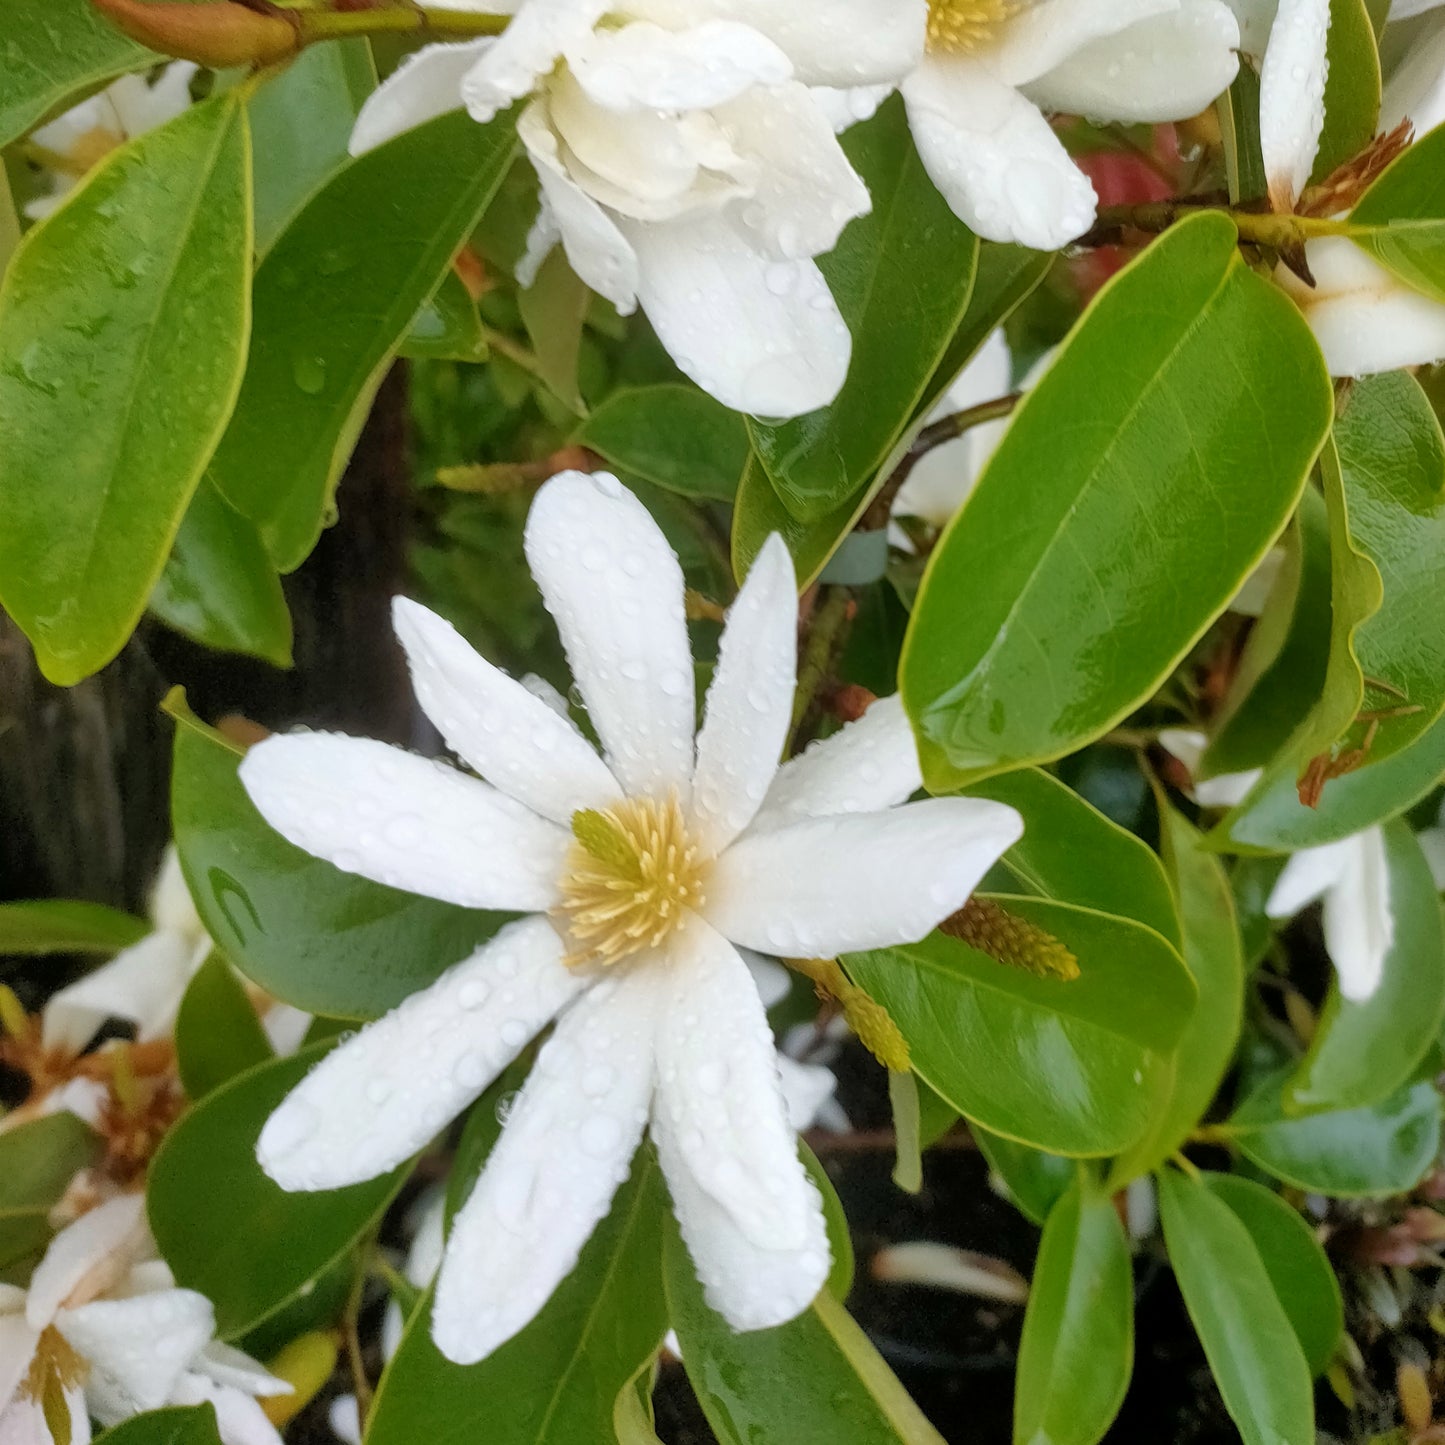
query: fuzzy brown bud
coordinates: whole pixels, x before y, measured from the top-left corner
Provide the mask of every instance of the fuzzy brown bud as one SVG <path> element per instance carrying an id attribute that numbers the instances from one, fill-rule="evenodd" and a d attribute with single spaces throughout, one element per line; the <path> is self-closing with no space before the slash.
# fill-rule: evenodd
<path id="1" fill-rule="evenodd" d="M 213 69 L 272 64 L 296 54 L 300 47 L 300 37 L 296 22 L 278 9 L 266 13 L 229 0 L 218 0 L 214 3 L 146 3 L 142 0 L 92 0 L 98 10 L 127 36 L 162 54 L 191 61 Z"/>

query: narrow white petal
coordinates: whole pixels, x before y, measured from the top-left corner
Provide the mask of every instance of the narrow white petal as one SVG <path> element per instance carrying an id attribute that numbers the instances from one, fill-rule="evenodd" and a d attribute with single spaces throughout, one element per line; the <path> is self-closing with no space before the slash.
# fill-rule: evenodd
<path id="1" fill-rule="evenodd" d="M 817 409 L 833 401 L 847 375 L 852 339 L 817 265 L 809 260 L 779 260 L 766 253 L 727 215 L 649 224 L 631 221 L 619 223 L 639 259 L 639 301 L 672 359 L 697 384 L 729 408 L 756 415 L 788 419 Z"/>
<path id="2" fill-rule="evenodd" d="M 580 978 L 562 963 L 562 942 L 545 918 L 533 917 L 509 925 L 470 957 L 327 1055 L 269 1116 L 257 1143 L 257 1159 L 264 1171 L 285 1190 L 306 1191 L 341 1187 L 383 1174 L 416 1152 L 475 1098 L 581 987 Z"/>
<path id="3" fill-rule="evenodd" d="M 305 1011 L 273 1000 L 264 1010 L 260 1020 L 263 1031 L 274 1052 L 279 1056 L 285 1057 L 295 1053 L 302 1045 L 313 1021 L 313 1015 Z"/>
<path id="4" fill-rule="evenodd" d="M 764 833 L 746 832 L 713 866 L 704 913 L 713 926 L 736 943 L 776 954 L 817 957 L 917 941 L 964 904 L 987 870 L 1022 835 L 1022 820 L 1012 808 L 986 799 L 929 799 L 884 812 L 808 819 Z"/>
<path id="5" fill-rule="evenodd" d="M 525 548 L 530 568 L 559 631 L 574 676 L 612 772 L 629 794 L 660 793 L 674 786 L 685 800 L 692 772 L 695 684 L 683 607 L 684 582 L 677 556 L 643 505 L 610 474 L 570 472 L 553 477 L 538 492 L 526 524 Z"/>
<path id="6" fill-rule="evenodd" d="M 417 603 L 398 597 L 393 604 L 394 627 L 408 658 L 417 699 L 450 748 L 487 781 L 534 812 L 568 827 L 575 810 L 607 807 L 621 797 L 620 788 L 595 750 L 556 712 L 517 681 L 478 655 L 449 623 Z"/>
<path id="7" fill-rule="evenodd" d="M 142 1195 L 130 1194 L 118 1197 L 86 1213 L 54 1237 L 32 1275 L 27 1298 L 26 1319 L 33 1330 L 44 1330 L 64 1304 L 91 1298 L 121 1279 L 149 1239 Z"/>
<path id="8" fill-rule="evenodd" d="M 150 913 L 157 931 L 168 931 L 187 936 L 197 941 L 204 936 L 204 929 L 183 873 L 175 845 L 169 843 L 164 851 L 149 902 Z"/>
<path id="9" fill-rule="evenodd" d="M 1197 802 L 1204 807 L 1230 808 L 1242 803 L 1262 776 L 1263 769 L 1258 768 L 1219 775 L 1197 781 L 1194 786 L 1194 795 Z"/>
<path id="10" fill-rule="evenodd" d="M 1381 983 L 1384 965 L 1395 935 L 1390 898 L 1390 883 L 1383 831 L 1376 825 L 1346 841 L 1354 845 L 1343 877 L 1325 896 L 1323 920 L 1326 947 L 1335 966 L 1343 996 L 1360 1003 L 1370 998 Z"/>
<path id="11" fill-rule="evenodd" d="M 616 30 L 596 30 L 567 56 L 571 73 L 593 101 L 612 110 L 651 109 L 674 112 L 708 109 L 734 99 L 756 85 L 775 86 L 792 77 L 792 65 L 785 53 L 756 29 L 731 21 L 712 21 L 676 32 L 648 23 L 633 23 Z"/>
<path id="12" fill-rule="evenodd" d="M 1388 78 L 1382 99 L 1378 129 L 1387 133 L 1406 120 L 1411 121 L 1418 135 L 1423 135 L 1445 121 L 1445 24 L 1438 18 L 1426 33 L 1415 37 L 1409 50 Z"/>
<path id="13" fill-rule="evenodd" d="M 704 723 L 698 734 L 692 810 L 698 844 L 709 856 L 722 850 L 750 823 L 778 769 L 778 760 L 788 733 L 796 681 L 797 600 L 795 571 L 783 538 L 774 533 L 763 546 L 726 618 L 717 665 L 707 697 Z"/>
<path id="14" fill-rule="evenodd" d="M 222 1341 L 212 1339 L 191 1363 L 191 1369 L 218 1384 L 258 1397 L 274 1397 L 292 1394 L 295 1387 L 272 1375 L 259 1363 L 244 1352 Z"/>
<path id="15" fill-rule="evenodd" d="M 280 1445 L 281 1437 L 253 1396 L 233 1387 L 219 1384 L 201 1374 L 188 1372 L 182 1374 L 173 1386 L 166 1403 L 180 1406 L 210 1403 L 215 1410 L 218 1432 L 223 1445 Z"/>
<path id="16" fill-rule="evenodd" d="M 450 1359 L 463 1365 L 483 1359 L 532 1320 L 568 1273 L 628 1172 L 647 1118 L 654 1077 L 651 1041 L 658 1002 L 657 961 L 640 958 L 621 978 L 609 977 L 594 985 L 561 1019 L 520 1094 L 475 1189 L 454 1220 L 437 1283 L 431 1330 L 438 1347 Z"/>
<path id="17" fill-rule="evenodd" d="M 489 38 L 463 43 L 430 44 L 405 57 L 397 68 L 363 103 L 349 141 L 350 153 L 357 157 L 424 123 L 462 107 L 461 82 L 494 42 Z"/>
<path id="18" fill-rule="evenodd" d="M 570 839 L 567 833 L 495 789 L 448 766 L 372 740 L 320 733 L 273 736 L 254 746 L 240 764 L 240 779 L 266 821 L 295 845 L 343 870 L 391 887 L 474 909 L 543 910 L 556 902 L 556 883 Z"/>
<path id="19" fill-rule="evenodd" d="M 14 1399 L 9 1406 L 0 1406 L 0 1445 L 55 1445 L 42 1405 L 27 1397 Z M 89 1445 L 91 1438 L 91 1425 L 83 1394 L 77 1387 L 65 1387 L 64 1394 L 70 1417 L 71 1445 Z"/>
<path id="20" fill-rule="evenodd" d="M 826 1103 L 834 1096 L 838 1081 L 832 1070 L 824 1066 L 800 1063 L 779 1051 L 776 1061 L 784 1097 L 789 1125 L 794 1131 L 801 1132 L 813 1127 Z"/>
<path id="21" fill-rule="evenodd" d="M 923 785 L 915 740 L 898 694 L 872 702 L 865 714 L 825 740 L 813 742 L 802 754 L 786 762 L 777 774 L 754 824 L 755 832 L 808 818 L 841 814 L 878 812 L 903 802 Z"/>
<path id="22" fill-rule="evenodd" d="M 186 1366 L 214 1335 L 214 1312 L 208 1299 L 193 1291 L 177 1289 L 120 1299 L 103 1299 L 59 1312 L 54 1325 L 89 1367 L 83 1384 L 89 1410 L 103 1425 L 110 1426 L 136 1412 L 163 1407 Z"/>
<path id="23" fill-rule="evenodd" d="M 1229 0 L 1230 7 L 1236 17 L 1240 31 L 1240 51 L 1254 60 L 1256 71 L 1260 68 L 1278 7 L 1278 0 Z"/>
<path id="24" fill-rule="evenodd" d="M 108 962 L 55 994 L 47 1001 L 42 1012 L 42 1034 L 45 1045 L 80 1052 L 107 1019 L 116 1018 L 136 1023 L 143 1038 L 156 1037 L 169 1031 L 192 973 L 193 945 L 187 937 L 168 931 L 152 933 Z"/>
<path id="25" fill-rule="evenodd" d="M 461 89 L 465 105 L 475 119 L 485 123 L 517 99 L 531 92 L 565 52 L 579 44 L 609 9 L 609 0 L 526 0 L 499 39 L 481 55 L 462 82 Z"/>
<path id="26" fill-rule="evenodd" d="M 870 211 L 871 198 L 838 142 L 831 118 L 812 91 L 798 83 L 753 91 L 714 112 L 738 153 L 758 165 L 748 201 L 737 210 L 741 221 L 772 255 L 784 260 L 816 256 L 832 250 L 847 222 Z"/>
<path id="27" fill-rule="evenodd" d="M 1024 88 L 1029 97 L 1044 110 L 1128 122 L 1155 122 L 1188 118 L 1203 110 L 1230 86 L 1238 71 L 1239 26 L 1232 11 L 1219 0 L 1185 0 L 1175 11 L 1146 18 L 1108 37 L 1092 42 Z"/>
<path id="28" fill-rule="evenodd" d="M 357 1398 L 354 1394 L 348 1393 L 334 1397 L 328 1411 L 328 1423 L 332 1431 L 347 1445 L 363 1445 L 363 1439 Z"/>
<path id="29" fill-rule="evenodd" d="M 1356 845 L 1352 837 L 1337 842 L 1299 851 L 1292 856 L 1277 880 L 1266 902 L 1266 914 L 1273 919 L 1290 918 L 1323 896 L 1338 884 L 1348 868 Z"/>
<path id="30" fill-rule="evenodd" d="M 1263 63 L 1260 81 L 1260 145 L 1270 197 L 1276 211 L 1291 211 L 1313 168 L 1324 123 L 1324 92 L 1328 66 L 1326 50 L 1329 21 L 1329 0 L 1280 0 Z"/>
<path id="31" fill-rule="evenodd" d="M 28 1324 L 22 1312 L 0 1313 L 0 1419 L 11 1403 L 20 1383 L 26 1377 L 40 1333 Z"/>
<path id="32" fill-rule="evenodd" d="M 1090 184 L 1032 102 L 977 62 L 955 57 L 931 57 L 902 85 L 912 133 L 925 169 L 956 215 L 985 239 L 1014 242 L 1042 250 L 1055 250 L 1089 229 L 1095 214 L 1095 195 Z"/>
<path id="33" fill-rule="evenodd" d="M 775 959 L 746 949 L 738 949 L 748 969 L 765 1010 L 770 1009 L 788 995 L 791 988 L 792 976 L 788 969 Z"/>

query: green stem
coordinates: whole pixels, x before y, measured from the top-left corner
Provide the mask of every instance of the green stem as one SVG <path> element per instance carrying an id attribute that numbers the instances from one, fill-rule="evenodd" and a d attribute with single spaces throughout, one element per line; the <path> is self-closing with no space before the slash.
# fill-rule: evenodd
<path id="1" fill-rule="evenodd" d="M 300 45 L 304 46 L 319 41 L 393 34 L 416 34 L 445 39 L 464 39 L 501 35 L 512 17 L 448 9 L 433 9 L 410 4 L 373 9 L 352 11 L 298 10 L 289 12 L 297 26 Z"/>
<path id="2" fill-rule="evenodd" d="M 1096 246 L 1116 243 L 1122 232 L 1132 229 L 1159 234 L 1188 216 L 1204 211 L 1213 211 L 1227 216 L 1235 225 L 1242 240 L 1276 249 L 1286 249 L 1302 246 L 1306 240 L 1322 236 L 1348 236 L 1360 233 L 1363 229 L 1343 220 L 1287 214 L 1264 214 L 1234 209 L 1226 205 L 1171 200 L 1104 207 L 1099 211 L 1095 226 L 1075 244 L 1082 246 Z"/>
<path id="3" fill-rule="evenodd" d="M 820 589 L 818 602 L 799 663 L 797 684 L 789 740 L 790 749 L 803 722 L 832 670 L 845 639 L 851 606 L 851 598 L 847 587 L 829 586 Z"/>

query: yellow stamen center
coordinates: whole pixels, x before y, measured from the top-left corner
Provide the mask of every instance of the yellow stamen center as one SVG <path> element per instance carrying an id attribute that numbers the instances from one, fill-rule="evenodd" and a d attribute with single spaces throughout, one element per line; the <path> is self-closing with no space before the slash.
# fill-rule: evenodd
<path id="1" fill-rule="evenodd" d="M 662 799 L 629 799 L 605 811 L 581 810 L 572 816 L 574 838 L 561 884 L 562 899 L 556 915 L 574 945 L 565 960 L 569 966 L 610 965 L 657 946 L 680 924 L 688 911 L 701 907 L 708 862 L 689 838 L 685 816 L 675 792 Z"/>
<path id="2" fill-rule="evenodd" d="M 27 1373 L 19 1388 L 19 1394 L 39 1404 L 55 1445 L 71 1445 L 71 1414 L 66 1392 L 82 1383 L 87 1371 L 86 1363 L 54 1327 L 47 1327 L 41 1333 Z"/>
<path id="3" fill-rule="evenodd" d="M 967 55 L 994 36 L 998 29 L 1018 7 L 1017 0 L 930 0 L 927 33 L 927 51 L 936 54 Z"/>

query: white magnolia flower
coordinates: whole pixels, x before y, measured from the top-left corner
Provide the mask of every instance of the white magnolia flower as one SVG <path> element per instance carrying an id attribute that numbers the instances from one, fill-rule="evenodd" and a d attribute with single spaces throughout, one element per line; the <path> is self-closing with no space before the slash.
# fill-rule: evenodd
<path id="1" fill-rule="evenodd" d="M 741 411 L 777 417 L 796 416 L 830 403 L 847 375 L 852 340 L 813 257 L 831 250 L 845 224 L 871 207 L 867 191 L 849 164 L 809 86 L 897 79 L 921 52 L 925 0 L 559 0 L 520 0 L 493 6 L 516 14 L 502 37 L 421 49 L 367 101 L 352 138 L 356 153 L 462 104 L 482 123 L 526 95 L 517 130 L 541 182 L 541 211 L 518 279 L 529 285 L 542 259 L 559 239 L 577 276 L 627 315 L 639 304 L 677 365 L 722 403 Z"/>
<path id="2" fill-rule="evenodd" d="M 1193 781 L 1192 789 L 1194 798 L 1203 807 L 1231 808 L 1242 802 L 1262 774 L 1262 769 L 1257 768 Z M 1160 731 L 1157 742 L 1184 765 L 1192 777 L 1197 771 L 1209 740 L 1202 731 L 1188 728 L 1167 728 Z"/>
<path id="3" fill-rule="evenodd" d="M 1445 122 L 1445 12 L 1441 8 L 1441 0 L 1397 0 L 1390 8 L 1388 28 L 1382 42 L 1382 60 L 1396 47 L 1395 38 L 1399 33 L 1402 49 L 1397 62 L 1388 72 L 1381 103 L 1380 130 L 1388 132 L 1407 119 L 1419 136 Z M 1396 23 L 1428 14 L 1428 18 L 1402 30 Z"/>
<path id="4" fill-rule="evenodd" d="M 154 1258 L 141 1195 L 124 1195 L 97 1207 L 55 1236 L 25 1290 L 0 1283 L 0 1440 L 7 1445 L 51 1445 L 44 1405 L 47 1399 L 69 1406 L 73 1445 L 83 1445 L 90 1439 L 90 1417 L 108 1427 L 147 1409 L 211 1402 L 225 1445 L 280 1445 L 279 1437 L 254 1399 L 291 1390 L 243 1353 L 215 1340 L 213 1307 L 200 1293 L 176 1287 L 167 1266 Z"/>
<path id="5" fill-rule="evenodd" d="M 166 66 L 152 84 L 140 75 L 126 75 L 35 131 L 29 140 L 45 158 L 49 192 L 28 202 L 23 209 L 27 217 L 38 220 L 51 214 L 94 165 L 118 146 L 180 115 L 191 103 L 189 85 L 198 68 L 190 62 L 176 61 Z"/>
<path id="6" fill-rule="evenodd" d="M 1275 277 L 1303 312 L 1333 376 L 1358 377 L 1433 362 L 1445 356 L 1445 305 L 1413 291 L 1346 238 L 1325 236 L 1306 242 L 1306 257 L 1316 284 L 1311 288 L 1281 264 Z M 1329 0 L 1281 0 L 1276 9 L 1270 0 L 1238 0 L 1245 49 L 1264 49 L 1261 75 L 1260 138 L 1270 198 L 1276 211 L 1292 211 L 1313 170 L 1324 125 L 1324 93 L 1328 67 Z"/>
<path id="7" fill-rule="evenodd" d="M 920 784 L 917 754 L 898 700 L 880 701 L 858 722 L 779 769 L 795 684 L 796 604 L 793 565 L 780 537 L 769 538 L 731 610 L 698 733 L 680 564 L 654 521 L 613 476 L 563 473 L 539 490 L 524 534 L 528 562 L 557 625 L 602 752 L 546 703 L 475 654 L 448 625 L 418 605 L 399 600 L 394 613 L 420 702 L 449 745 L 486 781 L 372 741 L 329 735 L 276 736 L 252 748 L 240 773 L 260 812 L 292 842 L 348 871 L 461 906 L 530 912 L 439 979 L 328 1055 L 270 1117 L 257 1146 L 262 1168 L 287 1190 L 330 1189 L 373 1177 L 405 1161 L 483 1090 L 541 1029 L 556 1020 L 475 1189 L 453 1222 L 435 1296 L 432 1332 L 444 1354 L 463 1364 L 483 1358 L 533 1319 L 604 1214 L 649 1124 L 685 1238 L 711 1304 L 737 1329 L 770 1327 L 804 1310 L 825 1278 L 829 1257 L 819 1199 L 800 1162 L 781 1099 L 772 1034 L 739 946 L 786 956 L 828 956 L 920 938 L 964 902 L 987 868 L 1022 832 L 1017 813 L 993 802 L 951 798 L 902 803 Z"/>
<path id="8" fill-rule="evenodd" d="M 931 0 L 926 58 L 901 86 L 920 159 L 954 212 L 980 236 L 1050 251 L 1086 232 L 1094 220 L 1096 200 L 1092 185 L 1067 154 L 1042 112 L 1065 112 L 1107 121 L 1150 122 L 1187 118 L 1206 108 L 1232 81 L 1237 71 L 1238 26 L 1229 8 L 1213 0 Z"/>
<path id="9" fill-rule="evenodd" d="M 1298 852 L 1291 857 L 1266 903 L 1266 913 L 1273 919 L 1289 918 L 1322 897 L 1325 944 L 1336 970 L 1343 997 L 1360 1003 L 1371 997 L 1379 985 L 1394 935 L 1389 876 L 1382 828 L 1375 826 L 1336 842 Z"/>
<path id="10" fill-rule="evenodd" d="M 80 1053 L 106 1020 L 117 1017 L 134 1023 L 141 1041 L 168 1036 L 189 982 L 213 948 L 191 898 L 173 845 L 166 849 L 149 906 L 155 930 L 104 965 L 54 994 L 43 1007 L 43 1044 Z"/>

